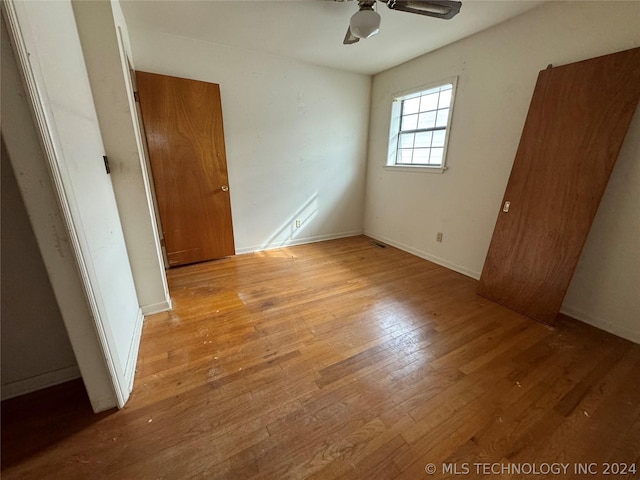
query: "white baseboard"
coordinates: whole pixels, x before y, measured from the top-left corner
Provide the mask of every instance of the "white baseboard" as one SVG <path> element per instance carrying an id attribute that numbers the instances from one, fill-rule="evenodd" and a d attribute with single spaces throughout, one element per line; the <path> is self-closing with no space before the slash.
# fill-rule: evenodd
<path id="1" fill-rule="evenodd" d="M 1 388 L 1 399 L 4 400 L 22 395 L 70 381 L 81 377 L 78 366 L 72 366 L 61 369 L 45 373 L 32 377 L 2 385 Z"/>
<path id="2" fill-rule="evenodd" d="M 364 234 L 369 237 L 379 241 L 390 245 L 419 257 L 437 264 L 477 280 L 480 278 L 481 272 L 476 272 L 442 258 L 433 255 L 423 251 L 404 244 L 380 235 L 365 231 Z"/>
<path id="3" fill-rule="evenodd" d="M 134 333 L 129 351 L 129 355 L 125 367 L 125 381 L 127 382 L 128 392 L 129 394 L 133 389 L 135 374 L 135 368 L 137 364 L 138 354 L 144 319 L 142 309 L 139 309 L 138 311 Z"/>
<path id="4" fill-rule="evenodd" d="M 145 305 L 141 307 L 142 313 L 144 315 L 150 315 L 167 311 L 170 311 L 172 308 L 172 302 L 170 298 L 168 300 L 161 302 L 153 304 Z"/>
<path id="5" fill-rule="evenodd" d="M 314 236 L 297 239 L 291 239 L 284 241 L 271 243 L 267 245 L 263 245 L 248 247 L 236 248 L 236 254 L 241 254 L 257 252 L 298 245 L 314 243 L 324 241 L 361 235 L 363 234 L 363 230 L 355 230 L 351 231 L 332 234 Z"/>
<path id="6" fill-rule="evenodd" d="M 575 307 L 567 305 L 562 305 L 560 312 L 575 319 L 588 324 L 594 327 L 608 332 L 631 341 L 640 345 L 640 332 L 636 330 L 632 330 L 626 327 L 615 324 L 603 319 L 597 318 Z"/>

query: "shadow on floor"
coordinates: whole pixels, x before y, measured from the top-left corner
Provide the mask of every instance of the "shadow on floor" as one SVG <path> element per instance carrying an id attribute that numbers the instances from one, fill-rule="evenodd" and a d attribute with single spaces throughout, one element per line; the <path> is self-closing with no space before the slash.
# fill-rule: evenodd
<path id="1" fill-rule="evenodd" d="M 1 405 L 1 470 L 5 469 L 28 458 L 112 414 L 118 410 L 114 409 L 94 415 L 81 378 L 29 394 L 3 401 Z M 23 439 L 30 439 L 26 443 Z"/>

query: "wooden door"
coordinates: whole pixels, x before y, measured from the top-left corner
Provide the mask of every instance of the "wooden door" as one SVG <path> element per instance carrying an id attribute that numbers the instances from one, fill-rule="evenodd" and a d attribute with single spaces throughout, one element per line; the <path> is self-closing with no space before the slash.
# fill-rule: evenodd
<path id="1" fill-rule="evenodd" d="M 136 78 L 139 98 L 152 172 L 169 264 L 175 266 L 225 257 L 235 253 L 224 139 L 220 89 L 217 84 L 137 71 Z"/>
<path id="2" fill-rule="evenodd" d="M 479 294 L 544 323 L 552 324 L 557 316 L 600 201 L 637 105 L 640 94 L 640 47 L 630 50 L 564 66 L 546 69 L 540 72 L 478 288 Z"/>

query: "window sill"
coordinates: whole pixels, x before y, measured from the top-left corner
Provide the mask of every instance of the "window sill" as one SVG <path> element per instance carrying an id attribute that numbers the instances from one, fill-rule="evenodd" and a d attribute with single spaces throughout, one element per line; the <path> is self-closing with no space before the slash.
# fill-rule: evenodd
<path id="1" fill-rule="evenodd" d="M 385 170 L 394 171 L 409 172 L 432 173 L 443 173 L 447 170 L 446 166 L 439 167 L 435 167 L 419 165 L 414 166 L 402 165 L 385 165 L 384 168 Z"/>

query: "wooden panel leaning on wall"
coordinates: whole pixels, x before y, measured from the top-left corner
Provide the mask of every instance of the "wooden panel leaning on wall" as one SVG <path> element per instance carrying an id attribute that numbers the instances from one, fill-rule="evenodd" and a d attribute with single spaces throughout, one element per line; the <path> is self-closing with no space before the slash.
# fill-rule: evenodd
<path id="1" fill-rule="evenodd" d="M 540 72 L 479 285 L 478 293 L 543 323 L 553 324 L 559 311 L 585 242 L 640 97 L 640 48 L 625 51 L 559 67 L 549 68 Z"/>

